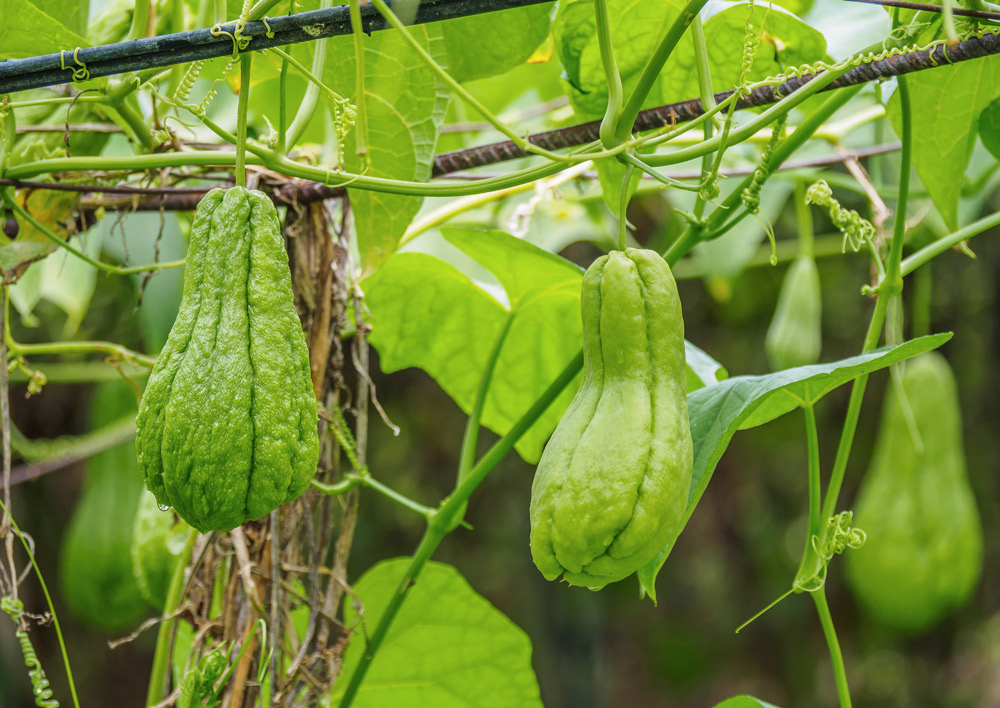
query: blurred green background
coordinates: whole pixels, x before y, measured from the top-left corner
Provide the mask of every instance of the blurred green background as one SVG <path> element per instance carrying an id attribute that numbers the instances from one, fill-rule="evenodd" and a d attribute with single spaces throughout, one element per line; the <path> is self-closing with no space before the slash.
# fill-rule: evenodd
<path id="1" fill-rule="evenodd" d="M 472 498 L 467 517 L 475 531 L 459 530 L 443 544 L 436 559 L 456 565 L 474 587 L 529 634 L 544 704 L 550 708 L 705 708 L 736 693 L 749 693 L 786 708 L 834 706 L 837 700 L 824 638 L 809 599 L 792 595 L 736 636 L 734 629 L 789 588 L 806 530 L 806 455 L 802 416 L 797 411 L 767 425 L 735 436 L 704 497 L 658 579 L 659 606 L 638 598 L 638 584 L 628 579 L 597 593 L 544 581 L 531 562 L 528 546 L 528 504 L 533 468 L 511 454 Z M 1000 496 L 997 478 L 1000 419 L 1000 254 L 994 229 L 972 242 L 977 260 L 950 251 L 934 261 L 931 330 L 957 333 L 942 350 L 956 373 L 963 410 L 965 451 L 986 537 L 984 573 L 971 602 L 923 636 L 900 638 L 864 615 L 847 592 L 839 558 L 829 568 L 828 592 L 857 708 L 995 708 L 1000 706 Z M 413 370 L 382 376 L 375 353 L 371 364 L 379 400 L 401 432 L 397 438 L 372 414 L 368 463 L 378 479 L 425 504 L 434 504 L 451 489 L 466 417 L 424 372 Z M 105 339 L 150 352 L 159 349 L 176 312 L 181 273 L 174 270 L 154 277 L 138 307 L 138 278 L 69 278 L 64 265 L 48 266 L 51 292 L 33 307 L 34 323 L 13 315 L 16 340 Z M 737 375 L 766 373 L 764 338 L 787 262 L 769 267 L 766 249 L 757 251 L 750 269 L 725 274 L 725 247 L 677 266 L 687 337 Z M 462 216 L 463 223 L 525 228 L 525 236 L 586 267 L 609 241 L 613 223 L 593 186 L 545 196 L 520 223 L 512 218 L 532 194 Z M 84 705 L 140 706 L 145 694 L 155 629 L 112 651 L 109 634 L 80 625 L 59 593 L 54 594 Z M 855 355 L 861 345 L 873 302 L 859 293 L 870 278 L 867 256 L 833 250 L 818 260 L 823 289 L 823 361 Z M 81 487 L 83 466 L 76 464 L 14 489 L 16 517 L 37 543 L 39 565 L 56 590 L 58 551 Z M 24 384 L 12 385 L 12 421 L 30 438 L 85 433 L 93 385 L 49 383 L 41 394 L 25 399 Z M 380 497 L 365 494 L 349 570 L 354 579 L 379 559 L 407 554 L 415 548 L 423 523 Z M 471 83 L 471 89 L 494 109 L 522 112 L 563 95 L 556 61 L 525 65 L 500 78 Z M 96 229 L 105 257 L 148 262 L 160 223 L 158 214 L 105 218 Z M 640 244 L 661 249 L 678 233 L 677 193 L 640 193 L 628 212 Z M 827 37 L 835 57 L 885 36 L 860 10 L 819 2 L 809 21 L 815 26 L 841 12 Z M 879 372 L 870 382 L 840 508 L 849 508 L 871 451 L 888 372 Z M 0 708 L 32 706 L 20 655 L 10 631 L 0 631 Z M 778 179 L 764 188 L 765 217 L 773 222 L 780 248 L 793 252 L 797 226 L 788 182 Z M 848 386 L 823 399 L 817 410 L 823 470 L 830 469 L 847 403 Z M 53 632 L 35 631 L 33 639 L 58 697 L 68 696 Z M 995 179 L 970 190 L 963 205 L 962 223 L 1000 208 Z M 184 220 L 167 216 L 160 246 L 161 259 L 182 257 Z M 494 140 L 496 134 L 481 128 L 442 135 L 438 151 Z M 555 104 L 553 114 L 518 121 L 518 129 L 531 130 L 574 121 Z M 896 139 L 884 126 L 852 134 L 852 144 L 867 145 Z M 757 250 L 764 230 L 748 219 L 733 237 Z M 814 210 L 816 231 L 826 244 L 840 242 L 819 210 Z M 936 234 L 933 212 L 910 236 L 915 245 Z M 980 150 L 969 173 L 978 176 L 996 168 Z M 34 610 L 43 606 L 33 580 L 26 583 L 22 595 Z M 867 213 L 864 201 L 838 190 L 845 205 Z M 447 121 L 453 124 L 475 119 L 452 105 Z M 735 150 L 735 161 L 753 165 L 757 152 Z M 881 158 L 882 173 L 893 175 L 895 159 Z M 910 215 L 922 210 L 919 181 Z M 694 277 L 707 267 L 717 273 L 711 278 Z M 484 430 L 481 450 L 496 439 Z"/>
<path id="2" fill-rule="evenodd" d="M 705 496 L 658 579 L 659 607 L 638 598 L 638 584 L 628 579 L 596 593 L 544 581 L 529 559 L 527 509 L 533 468 L 512 454 L 473 497 L 467 517 L 476 530 L 458 530 L 441 548 L 437 559 L 456 565 L 476 589 L 527 631 L 534 645 L 534 664 L 548 708 L 605 708 L 621 706 L 703 707 L 736 693 L 750 693 L 781 706 L 833 706 L 836 700 L 825 644 L 810 601 L 792 595 L 736 636 L 733 629 L 786 590 L 795 570 L 805 529 L 806 475 L 802 415 L 792 413 L 763 427 L 736 434 Z M 857 707 L 991 708 L 1000 704 L 1000 511 L 996 471 L 1000 409 L 996 406 L 1000 253 L 988 233 L 972 244 L 978 259 L 948 252 L 934 263 L 932 330 L 957 333 L 942 350 L 956 371 L 962 405 L 969 474 L 983 520 L 986 542 L 985 573 L 970 604 L 922 637 L 897 637 L 862 614 L 846 590 L 839 558 L 830 567 L 828 591 Z M 423 503 L 434 503 L 450 490 L 466 417 L 426 374 L 415 369 L 389 376 L 378 374 L 377 357 L 372 360 L 379 400 L 401 433 L 397 438 L 372 415 L 369 465 L 380 479 Z M 785 265 L 754 267 L 721 285 L 691 278 L 680 281 L 687 337 L 728 367 L 731 375 L 767 372 L 763 341 Z M 73 667 L 85 704 L 138 705 L 144 695 L 154 631 L 113 651 L 106 648 L 109 635 L 78 625 L 57 593 L 55 600 L 67 635 Z M 849 356 L 858 350 L 872 302 L 858 293 L 869 274 L 865 257 L 850 254 L 818 259 L 823 286 L 823 361 Z M 17 517 L 36 540 L 41 568 L 55 588 L 57 552 L 82 481 L 80 464 L 15 488 Z M 349 573 L 355 578 L 378 559 L 410 553 L 422 530 L 420 520 L 379 497 L 364 495 Z M 86 432 L 86 404 L 93 386 L 53 384 L 26 400 L 23 385 L 12 386 L 13 421 L 30 438 Z M 99 278 L 78 336 L 141 343 L 136 284 L 117 278 Z M 848 509 L 870 453 L 888 373 L 872 377 L 840 506 Z M 27 684 L 10 633 L 0 634 L 0 706 L 28 706 Z M 817 407 L 823 468 L 830 469 L 850 388 L 843 386 Z M 58 696 L 66 693 L 53 632 L 32 633 Z M 57 338 L 64 315 L 39 306 L 40 328 L 26 329 L 14 318 L 18 340 Z M 637 199 L 632 220 L 649 226 L 638 239 L 651 238 L 665 207 L 661 195 Z M 600 253 L 591 243 L 575 243 L 563 254 L 584 266 Z M 779 241 L 793 237 L 791 213 L 776 222 Z M 31 603 L 40 601 L 30 581 L 24 589 Z M 484 450 L 496 437 L 484 430 L 480 444 Z M 710 295 L 721 290 L 729 293 L 723 302 Z"/>

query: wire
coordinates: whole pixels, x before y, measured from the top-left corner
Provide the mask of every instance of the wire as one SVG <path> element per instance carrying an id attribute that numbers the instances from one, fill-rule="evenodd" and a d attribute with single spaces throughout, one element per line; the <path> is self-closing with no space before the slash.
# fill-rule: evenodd
<path id="1" fill-rule="evenodd" d="M 352 33 L 347 5 L 245 23 L 239 30 L 240 42 L 234 42 L 234 32 L 224 31 L 235 23 L 227 23 L 216 27 L 183 32 L 88 48 L 67 48 L 59 53 L 0 62 L 0 94 L 68 83 L 85 75 L 90 78 L 144 70 L 224 56 L 232 56 L 235 52 L 253 51 Z M 419 6 L 412 24 L 420 24 L 508 9 L 552 2 L 552 0 L 424 0 Z M 361 8 L 363 30 L 367 33 L 387 29 L 387 23 L 373 6 L 367 4 Z"/>

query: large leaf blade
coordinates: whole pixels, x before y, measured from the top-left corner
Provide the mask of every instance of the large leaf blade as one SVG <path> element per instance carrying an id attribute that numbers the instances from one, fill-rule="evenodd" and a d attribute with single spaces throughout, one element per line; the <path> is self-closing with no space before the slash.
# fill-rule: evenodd
<path id="1" fill-rule="evenodd" d="M 364 98 L 367 115 L 367 157 L 357 155 L 358 126 L 352 127 L 340 149 L 347 171 L 364 172 L 369 176 L 426 182 L 430 177 L 437 137 L 449 96 L 446 86 L 421 57 L 397 32 L 380 32 L 364 38 L 365 86 Z M 348 189 L 364 273 L 372 273 L 394 253 L 404 232 L 421 206 L 422 198 L 363 190 Z M 357 103 L 360 99 L 355 94 L 355 57 L 350 37 L 332 39 L 324 74 L 327 85 Z M 434 58 L 443 58 L 445 49 L 442 38 L 421 25 L 408 28 Z"/>
<path id="2" fill-rule="evenodd" d="M 655 578 L 707 487 L 716 466 L 736 432 L 769 422 L 804 404 L 813 404 L 834 389 L 854 379 L 939 347 L 951 337 L 950 332 L 914 339 L 895 346 L 887 346 L 836 362 L 799 367 L 760 376 L 745 376 L 733 377 L 713 386 L 706 386 L 688 395 L 688 405 L 694 451 L 693 474 L 685 515 L 673 538 L 655 559 L 638 571 L 641 589 L 655 601 Z"/>
<path id="3" fill-rule="evenodd" d="M 500 74 L 527 60 L 548 34 L 552 7 L 546 3 L 451 19 L 438 25 L 442 34 L 447 50 L 447 66 L 451 75 L 459 82 L 471 81 Z"/>
<path id="4" fill-rule="evenodd" d="M 407 596 L 381 646 L 352 705 L 358 708 L 424 708 L 503 708 L 510 706 L 541 708 L 538 683 L 531 666 L 531 643 L 526 633 L 477 593 L 453 566 L 430 561 Z M 380 562 L 366 572 L 353 587 L 353 594 L 363 607 L 365 624 L 370 630 L 379 622 L 411 559 L 399 558 Z M 367 650 L 366 641 L 356 635 L 344 654 L 343 676 L 350 677 Z M 345 608 L 345 624 L 359 627 L 358 604 L 349 602 Z M 347 681 L 338 682 L 333 692 L 336 701 Z"/>
<path id="5" fill-rule="evenodd" d="M 0 60 L 31 57 L 43 54 L 65 51 L 68 66 L 72 69 L 78 68 L 73 62 L 72 55 L 75 48 L 89 46 L 88 42 L 62 22 L 46 12 L 49 3 L 42 9 L 33 3 L 20 0 L 0 0 Z M 65 12 L 66 6 L 63 2 L 62 7 Z"/>
<path id="6" fill-rule="evenodd" d="M 482 425 L 503 436 L 578 353 L 581 339 L 581 325 L 579 312 L 580 268 L 503 232 L 463 232 L 451 229 L 448 235 L 508 286 L 508 303 L 502 303 L 454 266 L 427 254 L 399 252 L 363 284 L 374 326 L 371 342 L 379 352 L 382 369 L 388 373 L 413 365 L 429 373 L 465 413 L 470 413 L 494 342 L 508 314 L 515 315 L 483 408 Z M 578 383 L 570 385 L 518 442 L 516 450 L 526 461 L 537 462 L 545 442 L 575 393 Z M 480 249 L 472 243 L 481 239 Z"/>
<path id="7" fill-rule="evenodd" d="M 1000 57 L 992 56 L 973 61 L 940 67 L 909 76 L 906 80 L 909 89 L 912 127 L 912 163 L 950 231 L 958 228 L 958 205 L 966 168 L 969 163 L 978 130 L 980 114 L 998 94 L 997 86 L 1000 81 Z M 902 135 L 902 119 L 898 89 L 887 103 L 887 114 L 896 133 Z"/>

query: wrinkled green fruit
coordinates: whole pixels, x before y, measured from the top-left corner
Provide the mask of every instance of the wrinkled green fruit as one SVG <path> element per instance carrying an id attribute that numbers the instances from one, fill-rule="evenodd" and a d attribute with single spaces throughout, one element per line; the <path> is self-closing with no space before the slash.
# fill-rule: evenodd
<path id="1" fill-rule="evenodd" d="M 316 470 L 318 458 L 317 403 L 313 392 L 306 341 L 294 307 L 288 263 L 274 206 L 263 193 L 238 188 L 212 190 L 200 202 L 192 225 L 180 309 L 151 375 L 138 411 L 137 451 L 146 484 L 161 506 L 173 507 L 182 518 L 199 531 L 227 531 L 261 517 L 303 493 Z"/>
<path id="2" fill-rule="evenodd" d="M 60 557 L 59 585 L 66 603 L 75 617 L 83 623 L 114 632 L 132 626 L 146 614 L 148 609 L 132 576 L 128 555 L 133 532 L 131 519 L 143 489 L 137 468 L 134 442 L 130 441 L 94 455 L 87 461 L 82 491 L 62 542 Z M 136 412 L 136 394 L 131 385 L 123 381 L 112 381 L 98 385 L 92 402 L 91 427 L 97 429 L 115 423 Z"/>
<path id="3" fill-rule="evenodd" d="M 821 327 L 822 323 L 821 288 L 818 269 L 812 257 L 800 256 L 793 261 L 784 278 L 775 311 L 765 339 L 765 347 L 769 362 L 775 371 L 818 363 L 821 349 Z"/>
<path id="4" fill-rule="evenodd" d="M 143 489 L 135 514 L 132 539 L 130 551 L 133 577 L 144 600 L 161 612 L 165 609 L 169 586 L 177 558 L 181 555 L 185 547 L 190 528 L 183 520 L 177 520 L 172 510 L 160 510 L 152 494 Z"/>
<path id="5" fill-rule="evenodd" d="M 595 589 L 627 577 L 652 559 L 667 543 L 678 526 L 687 503 L 692 472 L 692 445 L 686 399 L 686 376 L 682 312 L 675 282 L 667 263 L 654 251 L 627 248 L 597 259 L 584 275 L 582 290 L 584 368 L 581 386 L 544 450 L 534 478 L 530 505 L 532 559 L 549 581 L 562 576 L 568 583 Z"/>
<path id="6" fill-rule="evenodd" d="M 900 381 L 923 449 L 919 451 L 896 390 L 889 389 L 873 458 L 858 495 L 853 523 L 868 535 L 865 545 L 845 555 L 848 583 L 861 604 L 878 621 L 901 632 L 914 633 L 924 631 L 968 600 L 980 576 L 983 558 L 983 534 L 973 494 L 968 482 L 962 444 L 960 406 L 952 373 L 944 357 L 932 351 L 907 362 Z"/>

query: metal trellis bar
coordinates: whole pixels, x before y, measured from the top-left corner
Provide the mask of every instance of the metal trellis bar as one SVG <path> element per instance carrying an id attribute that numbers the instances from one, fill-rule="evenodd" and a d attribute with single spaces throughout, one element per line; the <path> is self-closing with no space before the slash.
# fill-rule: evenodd
<path id="1" fill-rule="evenodd" d="M 264 21 L 247 22 L 239 34 L 250 42 L 238 47 L 234 37 L 235 23 L 230 21 L 220 28 L 228 34 L 220 34 L 216 28 L 195 30 L 94 47 L 77 48 L 69 47 L 60 53 L 0 62 L 0 94 L 72 82 L 75 76 L 90 78 L 163 67 L 199 60 L 232 55 L 235 51 L 253 51 L 352 33 L 348 6 L 331 8 L 269 18 Z M 549 3 L 554 0 L 421 0 L 411 24 L 421 24 L 520 7 Z M 386 29 L 387 24 L 372 4 L 361 7 L 363 29 L 366 33 Z"/>

